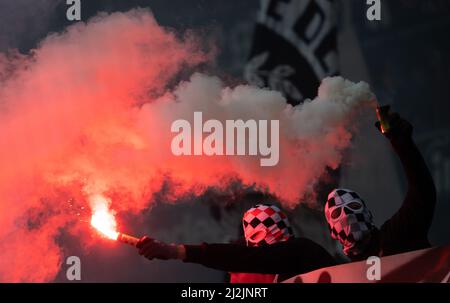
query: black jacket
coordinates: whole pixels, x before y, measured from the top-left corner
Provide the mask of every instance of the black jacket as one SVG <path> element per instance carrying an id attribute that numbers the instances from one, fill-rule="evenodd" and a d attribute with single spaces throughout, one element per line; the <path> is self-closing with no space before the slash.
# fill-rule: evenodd
<path id="1" fill-rule="evenodd" d="M 186 251 L 186 255 L 185 262 L 196 263 L 215 269 L 230 272 L 277 274 L 281 274 L 292 276 L 312 271 L 324 267 L 332 266 L 337 263 L 326 250 L 311 240 L 304 238 L 293 238 L 287 241 L 260 247 L 250 247 L 239 244 L 217 244 L 185 245 Z"/>

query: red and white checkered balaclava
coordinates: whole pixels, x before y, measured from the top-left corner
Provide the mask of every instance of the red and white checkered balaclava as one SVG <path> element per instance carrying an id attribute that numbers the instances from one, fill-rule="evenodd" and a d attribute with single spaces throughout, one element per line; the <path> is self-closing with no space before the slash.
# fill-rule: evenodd
<path id="1" fill-rule="evenodd" d="M 258 204 L 247 211 L 243 217 L 243 226 L 245 238 L 248 246 L 258 246 L 269 245 L 287 240 L 294 235 L 289 221 L 287 217 L 277 206 L 262 204 Z"/>
<path id="2" fill-rule="evenodd" d="M 364 250 L 366 242 L 363 241 L 371 232 L 374 227 L 372 214 L 368 209 L 363 201 L 356 192 L 346 189 L 339 188 L 334 190 L 328 195 L 328 199 L 325 205 L 325 216 L 330 230 L 331 236 L 335 239 L 340 241 L 343 246 L 344 253 L 349 256 L 356 256 Z"/>

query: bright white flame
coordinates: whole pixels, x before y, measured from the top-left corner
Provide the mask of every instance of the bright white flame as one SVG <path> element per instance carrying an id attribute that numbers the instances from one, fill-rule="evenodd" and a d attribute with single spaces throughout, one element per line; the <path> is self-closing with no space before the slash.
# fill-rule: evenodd
<path id="1" fill-rule="evenodd" d="M 93 213 L 91 219 L 91 225 L 95 228 L 101 233 L 108 238 L 116 240 L 119 234 L 116 230 L 117 226 L 113 211 L 109 209 L 110 201 L 101 195 L 95 195 L 90 197 Z"/>

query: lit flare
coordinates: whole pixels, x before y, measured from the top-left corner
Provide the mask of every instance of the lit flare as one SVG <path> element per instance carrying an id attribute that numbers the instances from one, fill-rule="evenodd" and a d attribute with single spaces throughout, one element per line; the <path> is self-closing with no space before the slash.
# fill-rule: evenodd
<path id="1" fill-rule="evenodd" d="M 120 241 L 120 242 L 136 246 L 139 240 L 138 238 L 128 235 L 123 233 L 117 232 L 117 223 L 114 216 L 114 211 L 109 208 L 110 201 L 103 196 L 99 195 L 95 195 L 91 197 L 91 202 L 93 211 L 91 219 L 91 225 L 97 230 L 104 236 L 112 240 Z"/>

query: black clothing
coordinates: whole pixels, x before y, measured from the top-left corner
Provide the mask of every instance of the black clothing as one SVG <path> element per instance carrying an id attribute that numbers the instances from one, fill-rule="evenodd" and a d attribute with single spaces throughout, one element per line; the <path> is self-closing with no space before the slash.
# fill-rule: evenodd
<path id="1" fill-rule="evenodd" d="M 359 256 L 352 258 L 353 261 L 365 259 L 370 256 L 387 256 L 430 247 L 427 235 L 432 222 L 436 200 L 436 190 L 433 180 L 424 160 L 412 139 L 409 136 L 405 138 L 391 138 L 391 143 L 401 162 L 407 178 L 408 187 L 406 195 L 402 205 L 398 211 L 378 229 L 374 230 L 370 243 L 366 252 Z"/>
<path id="2" fill-rule="evenodd" d="M 265 246 L 257 247 L 248 247 L 244 245 L 234 244 L 217 244 L 185 245 L 186 251 L 186 255 L 185 262 L 201 264 L 208 267 L 229 272 L 255 273 L 274 274 L 288 274 L 292 276 L 308 272 L 324 267 L 336 265 L 336 263 L 331 255 L 322 247 L 309 239 L 303 238 L 293 238 L 287 241 Z"/>

